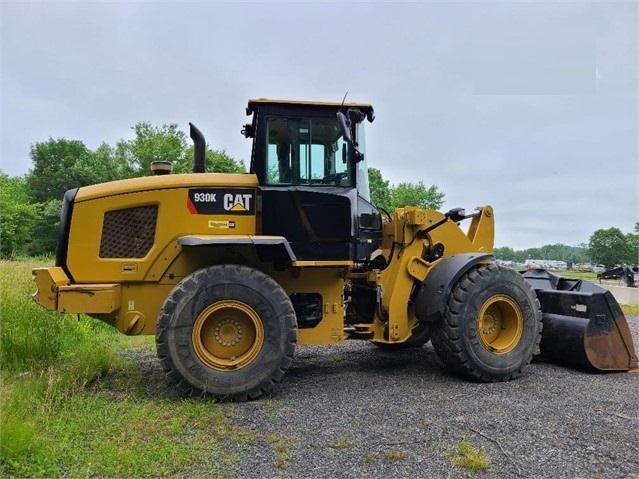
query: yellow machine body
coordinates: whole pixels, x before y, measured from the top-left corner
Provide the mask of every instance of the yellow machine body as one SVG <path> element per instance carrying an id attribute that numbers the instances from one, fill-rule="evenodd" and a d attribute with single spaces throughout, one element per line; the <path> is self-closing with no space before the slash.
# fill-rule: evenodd
<path id="1" fill-rule="evenodd" d="M 195 162 L 192 174 L 167 174 L 170 164 L 155 169 L 157 175 L 83 187 L 65 193 L 55 267 L 34 269 L 35 301 L 48 310 L 91 315 L 128 335 L 155 334 L 160 360 L 169 380 L 184 389 L 208 392 L 219 398 L 252 399 L 269 392 L 291 364 L 295 345 L 340 343 L 348 339 L 366 340 L 386 349 L 420 346 L 431 340 L 440 359 L 455 372 L 480 381 L 503 381 L 519 376 L 540 346 L 556 358 L 573 349 L 570 359 L 589 358 L 580 361 L 597 369 L 629 370 L 638 365 L 627 323 L 613 298 L 590 286 L 570 283 L 548 276 L 526 275 L 493 264 L 494 214 L 491 206 L 477 207 L 471 214 L 458 207 L 445 213 L 408 206 L 383 215 L 370 198 L 363 129 L 364 120 L 374 121 L 373 106 L 357 103 L 294 102 L 262 99 L 249 101 L 247 114 L 254 116 L 242 133 L 253 141 L 250 173 L 242 174 L 206 173 L 204 136 L 191 124 Z M 541 342 L 542 319 L 548 336 Z"/>
<path id="2" fill-rule="evenodd" d="M 155 334 L 156 319 L 169 292 L 189 274 L 211 264 L 244 264 L 262 271 L 276 280 L 288 294 L 318 292 L 323 298 L 323 319 L 316 327 L 299 330 L 298 344 L 321 344 L 338 343 L 349 337 L 344 331 L 344 289 L 346 282 L 363 275 L 353 271 L 353 260 L 291 261 L 284 270 L 276 270 L 273 264 L 260 259 L 256 247 L 261 240 L 286 240 L 282 238 L 261 235 L 259 229 L 259 202 L 257 178 L 250 174 L 209 174 L 146 177 L 80 188 L 75 198 L 67 252 L 67 268 L 74 273 L 71 279 L 62 267 L 36 268 L 33 273 L 38 290 L 33 299 L 45 308 L 66 313 L 86 313 L 112 325 L 125 334 Z M 421 257 L 430 243 L 446 243 L 448 254 L 492 251 L 494 225 L 491 207 L 484 207 L 472 221 L 467 235 L 453 222 L 438 229 L 428 238 L 414 240 L 418 232 L 443 218 L 443 213 L 413 208 L 397 209 L 394 221 L 386 223 L 380 253 L 389 255 L 392 241 L 411 243 L 399 253 L 401 258 L 384 271 L 367 273 L 363 276 L 384 288 L 383 307 L 389 313 L 391 336 L 385 334 L 389 327 L 378 320 L 365 328 L 372 341 L 401 343 L 409 338 L 416 320 L 414 314 L 406 306 L 412 285 L 416 280 L 424 281 L 430 269 L 440 261 L 427 262 Z M 195 215 L 190 208 L 189 191 L 201 186 L 228 200 L 228 212 L 218 215 Z M 203 245 L 186 246 L 179 243 L 186 238 L 199 240 Z M 109 214 L 118 213 L 123 217 L 118 224 L 109 223 Z M 239 215 L 232 208 L 243 201 L 248 201 L 248 210 L 243 205 Z M 254 214 L 244 214 L 251 209 L 251 201 L 256 203 Z M 140 234 L 141 230 L 154 231 L 152 236 Z"/>

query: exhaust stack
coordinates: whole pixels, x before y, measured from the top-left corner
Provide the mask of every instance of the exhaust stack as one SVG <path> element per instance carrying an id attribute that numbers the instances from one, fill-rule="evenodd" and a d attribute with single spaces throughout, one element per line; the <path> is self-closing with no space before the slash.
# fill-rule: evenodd
<path id="1" fill-rule="evenodd" d="M 193 141 L 194 147 L 194 152 L 193 173 L 206 173 L 205 164 L 205 147 L 206 145 L 204 136 L 200 130 L 192 123 L 189 123 L 190 127 L 190 136 Z"/>

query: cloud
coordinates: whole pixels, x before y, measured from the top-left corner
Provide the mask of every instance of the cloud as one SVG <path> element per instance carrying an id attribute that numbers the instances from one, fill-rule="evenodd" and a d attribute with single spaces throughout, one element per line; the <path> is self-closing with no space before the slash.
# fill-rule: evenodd
<path id="1" fill-rule="evenodd" d="M 423 180 L 426 185 L 437 184 L 446 194 L 446 207 L 493 204 L 497 219 L 497 245 L 519 248 L 559 242 L 574 245 L 585 242 L 596 228 L 615 226 L 629 233 L 638 219 L 637 140 L 637 4 L 628 3 L 330 3 L 31 3 L 3 2 L 1 19 L 2 63 L 1 170 L 16 176 L 29 171 L 29 145 L 53 137 L 80 139 L 90 148 L 132 137 L 131 127 L 142 120 L 155 124 L 176 123 L 186 130 L 189 121 L 196 123 L 212 146 L 248 163 L 251 144 L 239 134 L 249 97 L 338 100 L 348 91 L 350 100 L 373 103 L 378 117 L 368 130 L 367 160 L 393 183 Z"/>

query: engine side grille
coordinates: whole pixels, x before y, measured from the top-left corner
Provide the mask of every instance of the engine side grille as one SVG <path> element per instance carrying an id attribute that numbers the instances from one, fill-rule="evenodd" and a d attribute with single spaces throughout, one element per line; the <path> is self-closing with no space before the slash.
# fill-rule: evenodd
<path id="1" fill-rule="evenodd" d="M 152 205 L 105 212 L 104 216 L 99 257 L 103 258 L 142 258 L 149 252 L 154 242 L 158 210 L 158 205 Z"/>

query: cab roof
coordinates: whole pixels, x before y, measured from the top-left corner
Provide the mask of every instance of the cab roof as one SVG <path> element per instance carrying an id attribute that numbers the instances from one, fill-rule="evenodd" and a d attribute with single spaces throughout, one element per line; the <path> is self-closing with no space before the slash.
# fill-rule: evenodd
<path id="1" fill-rule="evenodd" d="M 246 109 L 246 114 L 250 115 L 261 106 L 272 105 L 283 106 L 287 105 L 294 106 L 329 107 L 338 108 L 342 107 L 349 108 L 358 108 L 364 110 L 364 114 L 369 110 L 373 110 L 372 105 L 363 103 L 349 102 L 341 103 L 343 102 L 325 102 L 317 101 L 295 100 L 288 100 L 260 98 L 258 99 L 251 99 L 248 101 L 248 105 Z"/>

